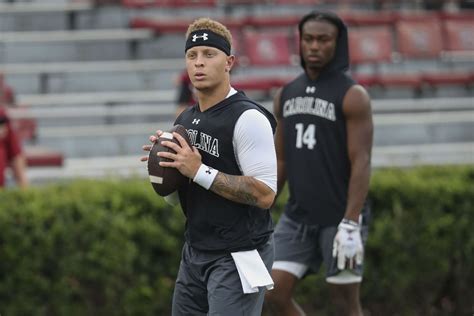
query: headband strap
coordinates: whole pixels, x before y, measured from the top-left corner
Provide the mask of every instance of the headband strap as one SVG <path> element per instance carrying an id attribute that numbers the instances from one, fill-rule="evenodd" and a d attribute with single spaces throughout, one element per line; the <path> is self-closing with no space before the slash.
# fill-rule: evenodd
<path id="1" fill-rule="evenodd" d="M 222 36 L 216 33 L 209 30 L 198 30 L 189 34 L 189 35 L 186 41 L 185 48 L 185 53 L 189 49 L 196 46 L 208 46 L 216 48 L 222 51 L 229 56 L 231 53 L 231 47 L 229 42 Z"/>

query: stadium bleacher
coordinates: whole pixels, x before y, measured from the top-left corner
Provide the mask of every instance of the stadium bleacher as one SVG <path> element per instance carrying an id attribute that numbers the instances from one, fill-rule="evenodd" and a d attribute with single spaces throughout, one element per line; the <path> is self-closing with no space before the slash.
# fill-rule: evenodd
<path id="1" fill-rule="evenodd" d="M 66 16 L 67 29 L 71 30 L 76 28 L 77 15 L 81 12 L 90 11 L 93 7 L 92 2 L 76 2 L 54 3 L 41 3 L 37 2 L 29 3 L 0 3 L 0 17 L 4 18 L 9 16 L 18 15 L 25 15 L 47 13 L 58 12 Z"/>
<path id="2" fill-rule="evenodd" d="M 74 62 L 24 63 L 15 63 L 0 65 L 0 72 L 8 76 L 14 85 L 21 88 L 23 93 L 55 93 L 54 84 L 59 78 L 62 82 L 61 86 L 66 90 L 66 81 L 74 85 L 74 78 L 79 78 L 89 84 L 80 86 L 88 90 L 121 89 L 127 90 L 134 89 L 140 89 L 140 87 L 146 86 L 146 82 L 154 78 L 153 81 L 162 80 L 178 69 L 184 66 L 184 61 L 181 58 L 177 59 L 155 59 L 104 61 Z M 68 89 L 77 92 L 83 91 L 76 86 L 76 89 L 72 88 Z M 117 76 L 121 77 L 120 81 L 114 80 Z"/>
<path id="3" fill-rule="evenodd" d="M 471 36 L 473 26 L 474 14 L 461 13 L 457 14 L 384 12 L 379 14 L 363 12 L 341 12 L 350 28 L 352 59 L 357 71 L 357 64 L 365 63 L 376 64 L 385 63 L 398 71 L 363 73 L 353 73 L 365 86 L 377 86 L 387 89 L 394 87 L 405 87 L 412 90 L 416 96 L 421 95 L 423 86 L 436 87 L 446 85 L 470 85 L 473 70 L 461 66 L 456 69 L 456 62 L 442 64 L 445 59 L 452 61 L 458 56 L 469 63 L 474 62 L 474 52 Z M 295 15 L 275 16 L 245 16 L 232 20 L 234 36 L 242 38 L 239 56 L 247 66 L 272 66 L 296 64 L 291 58 L 298 52 L 293 51 L 297 34 L 293 31 L 300 17 Z M 175 20 L 156 18 L 137 17 L 131 19 L 130 26 L 134 28 L 150 28 L 157 34 L 184 32 L 191 19 Z M 271 83 L 264 84 L 261 79 L 250 79 L 256 82 L 254 89 L 272 87 Z"/>
<path id="4" fill-rule="evenodd" d="M 368 88 L 373 97 L 376 128 L 375 154 L 412 157 L 399 162 L 417 162 L 416 157 L 424 157 L 444 144 L 450 148 L 460 148 L 460 142 L 473 152 L 473 120 L 474 46 L 472 38 L 474 15 L 473 11 L 439 12 L 396 10 L 413 7 L 409 0 L 391 4 L 392 11 L 376 11 L 371 1 L 360 0 L 344 3 L 342 9 L 338 1 L 280 0 L 146 0 L 90 1 L 83 0 L 19 1 L 0 4 L 0 71 L 14 90 L 18 109 L 11 109 L 28 150 L 30 165 L 39 167 L 64 166 L 57 173 L 71 174 L 69 161 L 92 164 L 107 155 L 117 156 L 121 166 L 130 157 L 140 156 L 141 145 L 156 128 L 170 126 L 174 115 L 175 79 L 183 69 L 183 37 L 189 23 L 204 13 L 226 24 L 233 34 L 238 63 L 233 72 L 232 83 L 235 87 L 256 95 L 270 110 L 273 91 L 299 74 L 297 21 L 317 2 L 321 8 L 337 10 L 349 26 L 352 73 L 359 82 Z M 380 156 L 374 160 L 380 163 L 397 163 L 388 156 Z M 453 155 L 441 155 L 442 159 L 453 159 Z M 470 160 L 463 149 L 463 161 Z M 137 160 L 134 168 L 142 168 Z"/>

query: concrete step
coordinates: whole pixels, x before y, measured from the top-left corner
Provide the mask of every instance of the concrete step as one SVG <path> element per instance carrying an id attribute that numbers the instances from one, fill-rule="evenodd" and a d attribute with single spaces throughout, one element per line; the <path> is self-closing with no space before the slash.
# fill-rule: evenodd
<path id="1" fill-rule="evenodd" d="M 6 32 L 0 33 L 0 61 L 4 63 L 41 62 L 75 61 L 96 60 L 116 60 L 136 58 L 139 50 L 139 43 L 152 40 L 153 34 L 150 30 L 135 30 L 123 28 L 123 29 L 67 30 L 19 32 Z"/>
<path id="2" fill-rule="evenodd" d="M 140 148 L 143 143 L 147 141 L 149 135 L 153 134 L 158 129 L 169 130 L 174 120 L 173 106 L 168 106 L 164 109 L 167 114 L 156 111 L 157 115 L 130 115 L 123 113 L 119 116 L 93 118 L 73 123 L 73 119 L 56 121 L 69 125 L 53 126 L 45 126 L 40 123 L 38 129 L 37 144 L 58 149 L 63 152 L 69 157 L 87 157 L 100 156 L 106 153 L 110 155 L 126 155 L 131 154 Z M 388 146 L 419 145 L 445 143 L 474 142 L 474 111 L 457 111 L 459 112 L 433 113 L 426 113 L 422 115 L 380 114 L 374 115 L 375 128 L 374 133 L 374 143 L 376 147 Z"/>
<path id="3" fill-rule="evenodd" d="M 175 90 L 147 90 L 143 91 L 117 91 L 76 93 L 58 94 L 45 94 L 23 95 L 18 95 L 18 103 L 26 105 L 33 108 L 38 107 L 56 106 L 61 107 L 67 106 L 90 105 L 121 104 L 129 104 L 149 102 L 154 103 L 165 102 L 169 102 L 174 99 L 175 94 Z"/>
<path id="4" fill-rule="evenodd" d="M 25 94 L 65 93 L 95 91 L 120 91 L 153 89 L 166 89 L 173 88 L 177 77 L 184 67 L 184 59 L 161 59 L 102 61 L 75 62 L 29 63 L 21 63 L 0 65 L 0 73 L 4 74 L 7 82 L 15 88 L 16 93 L 20 95 Z"/>
<path id="5" fill-rule="evenodd" d="M 67 179 L 82 178 L 127 177 L 133 176 L 147 178 L 147 174 L 146 163 L 140 161 L 140 156 L 146 156 L 146 152 L 138 152 L 129 155 L 110 157 L 112 156 L 105 156 L 90 158 L 71 158 L 65 159 L 63 168 L 38 168 L 30 169 L 26 172 L 33 185 L 38 185 L 49 182 L 53 182 Z M 420 165 L 465 164 L 474 164 L 474 142 L 468 142 L 464 143 L 451 143 L 433 144 L 374 147 L 372 161 L 372 165 L 373 169 L 387 167 L 410 167 Z"/>

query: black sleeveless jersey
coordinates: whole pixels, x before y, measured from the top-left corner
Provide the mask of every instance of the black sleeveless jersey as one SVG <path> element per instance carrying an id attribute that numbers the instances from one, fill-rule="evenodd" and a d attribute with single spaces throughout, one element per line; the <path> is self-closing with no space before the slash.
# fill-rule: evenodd
<path id="1" fill-rule="evenodd" d="M 280 100 L 282 121 L 284 125 L 284 135 L 286 167 L 287 178 L 290 190 L 290 195 L 286 210 L 287 215 L 295 221 L 311 224 L 330 225 L 337 225 L 344 216 L 347 200 L 347 196 L 350 173 L 350 163 L 347 150 L 346 124 L 342 108 L 343 99 L 347 91 L 355 82 L 342 71 L 333 71 L 313 81 L 306 74 L 302 74 L 283 88 Z"/>
<path id="2" fill-rule="evenodd" d="M 237 203 L 224 198 L 191 181 L 186 187 L 179 191 L 181 205 L 186 217 L 186 227 L 185 236 L 186 240 L 192 247 L 204 251 L 235 251 L 255 249 L 266 243 L 273 230 L 273 225 L 269 211 L 253 206 Z M 271 113 L 261 106 L 247 98 L 243 93 L 239 92 L 227 98 L 204 112 L 201 112 L 198 105 L 192 107 L 184 111 L 176 120 L 176 124 L 181 124 L 186 128 L 192 142 L 202 156 L 202 162 L 221 172 L 232 175 L 243 175 L 237 163 L 233 145 L 233 136 L 235 124 L 242 113 L 250 109 L 256 109 L 263 113 L 269 120 L 274 130 L 276 122 Z"/>

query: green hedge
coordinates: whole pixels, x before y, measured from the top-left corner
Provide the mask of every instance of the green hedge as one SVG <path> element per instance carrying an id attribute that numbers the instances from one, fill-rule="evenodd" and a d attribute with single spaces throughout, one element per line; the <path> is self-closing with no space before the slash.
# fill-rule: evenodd
<path id="1" fill-rule="evenodd" d="M 371 185 L 371 194 L 373 201 L 374 219 L 367 247 L 367 281 L 364 285 L 363 296 L 379 314 L 385 310 L 401 310 L 407 315 L 429 315 L 446 313 L 450 315 L 472 315 L 474 311 L 474 253 L 474 167 L 431 167 L 414 170 L 386 170 L 375 175 Z"/>
<path id="2" fill-rule="evenodd" d="M 157 198 L 147 180 L 131 180 L 83 181 L 33 188 L 23 192 L 12 190 L 0 191 L 0 315 L 168 315 L 175 276 L 178 268 L 183 232 L 184 219 L 180 209 L 168 207 L 161 198 Z M 455 315 L 472 314 L 474 291 L 474 235 L 472 231 L 474 220 L 474 167 L 432 167 L 431 168 L 378 170 L 372 178 L 371 191 L 373 218 L 367 249 L 365 279 L 362 289 L 362 300 L 365 309 L 373 315 Z M 297 291 L 297 299 L 311 313 L 316 310 L 324 314 L 327 309 L 327 291 L 321 276 L 312 276 L 303 280 Z M 276 220 L 285 202 L 282 195 L 274 212 Z"/>
<path id="3" fill-rule="evenodd" d="M 180 210 L 169 209 L 152 191 L 147 183 L 135 180 L 124 182 L 103 182 L 81 181 L 61 186 L 53 186 L 35 189 L 24 192 L 13 191 L 0 193 L 0 315 L 164 315 L 168 312 L 173 285 L 179 261 L 183 218 Z"/>

